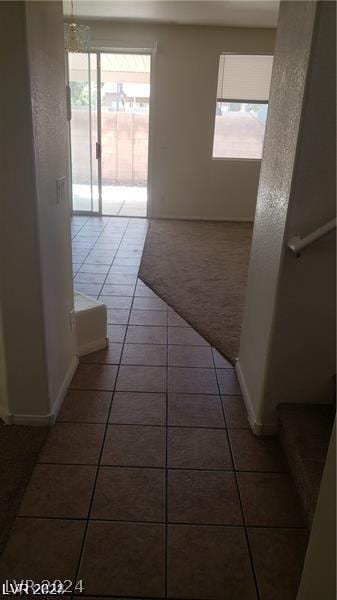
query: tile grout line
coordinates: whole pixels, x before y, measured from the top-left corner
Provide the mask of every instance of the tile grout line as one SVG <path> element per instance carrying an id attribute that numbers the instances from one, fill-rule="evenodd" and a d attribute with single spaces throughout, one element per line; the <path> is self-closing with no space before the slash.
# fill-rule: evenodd
<path id="1" fill-rule="evenodd" d="M 141 363 L 122 363 L 123 366 L 133 367 L 137 367 L 164 368 L 169 367 L 175 369 L 190 369 L 194 370 L 197 369 L 213 371 L 213 368 L 209 367 L 191 366 L 192 365 L 186 366 L 161 364 Z M 93 360 L 89 361 L 82 360 L 81 363 L 91 365 L 114 366 L 118 365 L 120 362 L 102 362 Z M 149 346 L 158 346 L 163 347 L 163 344 L 146 344 Z M 207 392 L 203 395 L 218 395 Z M 126 345 L 134 345 L 127 341 Z M 185 392 L 190 394 L 194 395 L 194 393 L 190 392 Z M 143 344 L 134 344 L 140 346 Z M 180 393 L 185 393 L 184 391 Z M 241 394 L 236 394 L 237 396 Z M 121 342 L 118 343 L 121 344 Z"/>
<path id="2" fill-rule="evenodd" d="M 167 441 L 168 429 L 167 425 L 168 419 L 168 364 L 166 366 L 166 409 L 165 432 L 165 524 L 165 538 L 164 571 L 164 580 L 165 598 L 167 598 L 167 584 L 168 586 L 167 577 L 167 530 L 168 528 L 167 523 L 168 519 L 167 512 L 167 495 L 168 491 L 167 487 L 168 485 L 167 480 L 168 476 L 167 461 L 168 463 L 167 452 Z M 137 276 L 132 299 L 132 302 L 129 314 L 128 323 L 126 329 L 126 335 L 122 350 L 121 359 L 121 365 L 125 346 L 127 344 L 126 340 L 135 298 L 137 298 L 136 294 L 137 286 L 139 279 L 139 272 L 140 264 L 139 266 Z M 168 363 L 168 334 L 167 332 L 166 339 L 166 355 L 167 359 L 166 362 Z M 168 308 L 166 314 L 166 330 L 168 330 Z M 145 237 L 141 257 L 142 258 L 144 250 L 146 235 Z"/>
<path id="3" fill-rule="evenodd" d="M 165 534 L 164 577 L 165 598 L 167 598 L 167 588 L 168 584 L 167 579 L 167 533 L 168 527 L 167 523 L 168 519 L 167 510 L 167 496 L 168 492 L 167 485 L 168 473 L 167 464 L 168 460 L 167 453 L 168 451 L 167 444 L 168 426 L 167 428 L 168 418 L 168 364 L 166 364 L 166 410 L 165 433 Z M 136 296 L 137 285 L 139 280 L 139 266 L 137 274 L 136 283 L 134 288 L 131 306 L 125 335 L 120 362 L 122 365 L 122 361 L 126 340 L 134 303 Z M 168 363 L 168 333 L 166 336 L 166 363 Z M 166 330 L 168 330 L 168 308 L 166 314 Z M 146 235 L 145 237 L 141 257 L 142 258 L 144 250 Z"/>
<path id="4" fill-rule="evenodd" d="M 105 283 L 115 259 L 125 235 L 125 233 L 128 227 L 130 219 L 129 219 L 127 224 L 124 230 L 120 240 L 118 244 L 115 244 L 119 247 L 114 251 L 113 252 L 113 257 L 110 264 L 108 271 L 105 275 L 105 277 L 97 295 L 97 299 L 100 296 Z M 110 217 L 109 220 L 103 228 L 98 237 L 90 252 L 92 251 L 98 242 L 110 221 Z M 85 260 L 86 260 L 88 256 L 87 256 Z"/>
<path id="5" fill-rule="evenodd" d="M 98 298 L 102 295 L 102 291 L 105 284 L 108 276 L 109 276 L 110 272 L 120 248 L 130 223 L 130 217 L 127 221 L 127 223 L 122 236 L 118 245 L 118 247 L 116 251 L 115 252 L 108 271 L 101 286 L 98 296 Z"/>
<path id="6" fill-rule="evenodd" d="M 71 240 L 72 260 L 72 271 L 73 271 L 73 245 L 74 241 L 76 244 L 76 238 L 78 234 L 79 234 L 89 221 L 89 216 L 86 221 L 75 235 Z M 74 284 L 74 279 L 77 274 L 84 263 L 89 254 L 91 250 L 91 247 L 88 252 L 79 264 L 80 264 L 80 266 L 78 270 L 77 270 L 75 274 L 72 272 L 72 281 Z"/>
<path id="7" fill-rule="evenodd" d="M 108 428 L 108 418 L 105 424 L 104 433 L 102 439 L 101 446 L 97 462 L 96 466 L 95 464 L 96 469 L 94 481 L 88 508 L 87 515 L 85 519 L 85 524 L 82 541 L 81 545 L 74 579 L 75 585 L 77 584 L 81 566 L 84 551 L 87 538 L 87 534 L 89 526 L 90 520 L 90 514 L 92 507 L 95 494 L 101 459 L 105 442 L 107 432 Z M 113 399 L 113 391 L 111 391 L 111 398 L 109 408 L 109 415 Z M 70 598 L 74 598 L 74 590 Z"/>
<path id="8" fill-rule="evenodd" d="M 174 369 L 203 369 L 209 371 L 213 371 L 212 367 L 198 367 L 192 366 L 184 367 L 175 365 L 171 365 L 163 364 L 157 365 L 149 363 L 122 363 L 123 367 L 150 367 L 151 369 L 171 367 L 169 368 Z M 91 360 L 83 360 L 80 362 L 84 365 L 100 365 L 110 367 L 116 366 L 120 362 L 102 362 Z M 143 344 L 148 346 L 159 346 L 163 348 L 164 344 Z M 207 392 L 203 395 L 208 396 L 217 396 L 217 394 L 212 394 L 209 392 Z M 177 392 L 175 393 L 189 394 L 194 395 L 194 392 Z M 231 394 L 234 396 L 240 396 L 240 394 Z M 111 342 L 120 344 L 123 342 Z M 127 342 L 126 346 L 130 345 L 130 342 Z M 142 344 L 134 344 L 137 346 L 141 346 Z M 223 394 L 224 397 L 228 394 Z M 226 369 L 229 371 L 231 369 Z"/>
<path id="9" fill-rule="evenodd" d="M 103 227 L 92 246 L 90 248 L 85 257 L 82 261 L 79 269 L 72 279 L 73 281 L 73 288 L 76 285 L 75 278 L 80 271 L 81 268 L 94 248 L 103 232 L 106 228 L 110 221 L 110 217 Z M 89 216 L 86 222 L 82 227 L 75 237 L 76 238 L 78 234 L 87 224 L 89 220 Z M 72 256 L 73 254 L 73 247 L 72 249 Z M 73 243 L 74 239 L 73 241 L 72 239 L 72 245 Z"/>
<path id="10" fill-rule="evenodd" d="M 111 392 L 111 397 L 109 409 L 100 451 L 96 468 L 96 472 L 93 487 L 89 504 L 88 511 L 86 519 L 86 523 L 83 534 L 82 543 L 80 549 L 75 576 L 75 583 L 76 585 L 79 576 L 85 548 L 90 520 L 90 515 L 94 499 L 100 466 L 101 466 L 101 460 L 103 453 L 106 438 L 109 426 L 109 422 L 111 410 L 113 402 L 114 393 L 116 386 L 119 372 L 121 364 L 118 364 L 116 372 L 113 389 Z M 124 238 L 126 232 L 130 223 L 130 219 L 128 219 L 128 223 L 123 235 L 120 244 Z M 75 592 L 72 591 L 71 597 L 73 600 Z M 124 347 L 124 341 L 123 345 L 122 352 Z"/>
<path id="11" fill-rule="evenodd" d="M 221 401 L 221 405 L 224 419 L 226 427 L 226 432 L 227 440 L 233 468 L 233 472 L 236 484 L 237 491 L 242 515 L 243 523 L 243 529 L 245 533 L 245 537 L 249 556 L 255 588 L 257 596 L 257 600 L 260 600 L 260 596 L 257 577 L 253 560 L 252 550 L 250 544 L 246 523 L 242 500 L 236 471 L 235 468 L 234 458 L 228 433 L 227 423 L 224 409 L 222 399 Z M 222 396 L 220 387 L 213 353 L 212 353 L 216 378 L 219 391 L 221 399 Z"/>
<path id="12" fill-rule="evenodd" d="M 166 328 L 167 332 L 166 339 L 167 340 L 166 349 L 166 413 L 165 448 L 165 583 L 164 581 L 165 589 L 165 598 L 168 598 L 168 537 L 169 533 L 168 526 L 168 438 L 169 400 L 168 402 L 169 394 L 169 378 L 168 355 L 168 326 L 169 312 L 167 309 L 166 324 Z"/>
<path id="13" fill-rule="evenodd" d="M 226 431 L 247 431 L 249 428 L 239 427 L 215 427 L 213 426 L 211 427 L 199 425 L 179 425 L 176 424 L 172 425 L 168 425 L 169 428 L 198 429 L 204 430 L 205 429 L 218 430 L 216 431 L 228 429 Z M 110 423 L 116 426 L 124 426 L 147 427 L 166 427 L 160 423 L 133 423 L 113 421 Z M 77 424 L 104 425 L 106 421 L 86 421 L 84 420 L 80 421 L 76 421 L 65 419 L 61 420 L 57 420 L 58 423 Z M 156 392 L 139 392 L 139 394 L 143 393 L 148 394 L 160 394 Z M 261 471 L 264 472 L 289 472 L 285 470 L 286 471 Z M 120 392 L 117 389 L 115 393 L 129 393 L 127 392 Z M 82 391 L 91 391 L 89 390 L 79 390 Z M 113 391 L 110 389 L 109 393 Z M 261 472 L 260 470 L 255 472 Z"/>
<path id="14" fill-rule="evenodd" d="M 89 221 L 89 217 L 84 217 L 86 218 L 85 223 L 83 223 L 79 229 L 75 234 L 74 236 L 71 236 L 71 243 L 73 243 L 73 242 L 77 236 L 83 228 L 88 222 Z M 72 224 L 71 222 L 71 226 L 72 228 Z M 72 230 L 71 228 L 71 232 L 72 234 Z"/>
<path id="15" fill-rule="evenodd" d="M 73 387 L 69 387 L 70 390 L 89 391 L 96 391 L 109 392 L 112 390 L 109 388 L 95 388 Z M 172 393 L 180 393 L 184 394 L 200 396 L 207 395 L 217 397 L 220 395 L 217 393 L 209 393 L 205 394 L 204 392 L 199 393 L 183 392 L 169 392 Z M 119 392 L 138 393 L 165 393 L 163 392 L 147 392 L 138 390 L 122 389 L 115 390 Z M 242 396 L 239 394 L 232 394 L 231 397 L 237 398 Z M 120 365 L 115 364 L 113 365 L 100 365 L 102 366 L 111 366 L 116 367 Z M 91 363 L 80 363 L 87 366 Z M 131 365 L 123 365 L 125 364 L 119 366 L 127 367 Z M 136 367 L 145 367 L 142 365 L 136 365 Z M 160 368 L 165 369 L 165 365 L 161 367 L 157 367 Z M 228 394 L 225 395 L 228 396 Z"/>
<path id="16" fill-rule="evenodd" d="M 169 467 L 169 471 L 191 471 L 215 473 L 227 473 L 235 471 L 231 468 L 223 469 L 201 468 L 193 467 L 194 468 L 186 467 Z M 109 463 L 102 463 L 102 466 L 112 469 L 116 468 L 117 469 L 142 469 L 161 470 L 165 470 L 165 467 L 144 466 L 128 464 L 128 465 Z M 55 462 L 39 461 L 37 465 L 64 466 L 76 466 L 93 467 L 97 466 L 97 463 L 65 463 L 61 461 Z M 241 473 L 254 473 L 266 475 L 269 474 L 274 474 L 278 475 L 287 474 L 287 471 L 272 471 L 250 470 L 237 469 L 236 472 Z M 165 426 L 150 426 L 136 425 L 136 427 L 160 427 L 164 430 Z M 215 431 L 226 431 L 220 428 Z M 115 425 L 114 423 L 108 422 L 108 425 Z M 134 425 L 122 425 L 128 427 Z M 100 425 L 105 425 L 105 423 L 100 423 Z M 98 423 L 93 424 L 97 425 Z"/>
<path id="17" fill-rule="evenodd" d="M 175 525 L 187 527 L 199 527 L 226 528 L 245 529 L 246 525 L 215 523 L 203 523 L 191 521 L 192 522 L 178 521 L 168 521 L 167 525 Z M 154 524 L 165 525 L 165 520 L 160 521 L 150 520 L 146 521 L 139 519 L 112 519 L 95 517 L 88 520 L 91 522 L 118 523 L 135 523 L 147 525 L 150 524 Z M 37 519 L 41 520 L 64 521 L 73 521 L 82 522 L 86 521 L 86 517 L 66 517 L 31 515 L 17 515 L 17 519 L 22 520 Z M 249 529 L 269 529 L 283 530 L 308 531 L 306 526 L 264 525 L 248 525 Z"/>

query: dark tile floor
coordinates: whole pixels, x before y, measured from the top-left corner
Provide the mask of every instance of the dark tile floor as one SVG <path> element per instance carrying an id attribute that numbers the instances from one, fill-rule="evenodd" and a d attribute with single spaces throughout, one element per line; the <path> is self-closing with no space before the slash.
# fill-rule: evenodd
<path id="1" fill-rule="evenodd" d="M 75 217 L 73 221 L 74 275 L 76 289 L 103 299 L 109 308 L 109 348 L 82 358 L 55 426 L 50 432 L 27 489 L 6 550 L 0 562 L 0 580 L 12 578 L 83 580 L 85 598 L 163 598 L 201 600 L 295 600 L 306 546 L 307 534 L 302 514 L 277 441 L 257 438 L 250 432 L 238 383 L 232 366 L 178 315 L 136 277 L 148 224 L 142 219 Z"/>

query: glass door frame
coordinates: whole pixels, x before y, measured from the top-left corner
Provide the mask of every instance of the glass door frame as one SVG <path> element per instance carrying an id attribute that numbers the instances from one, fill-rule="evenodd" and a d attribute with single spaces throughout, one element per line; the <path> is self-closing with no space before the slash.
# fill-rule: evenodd
<path id="1" fill-rule="evenodd" d="M 74 210 L 72 176 L 71 128 L 71 118 L 72 114 L 71 103 L 71 94 L 69 80 L 69 58 L 67 52 L 65 57 L 66 65 L 67 103 L 68 121 L 69 165 L 69 173 L 71 204 L 71 215 L 104 216 L 102 212 L 102 148 L 101 83 L 101 54 L 118 54 L 145 55 L 150 57 L 150 91 L 149 114 L 148 145 L 147 189 L 148 190 L 147 207 L 147 213 L 149 206 L 149 198 L 150 150 L 152 146 L 151 139 L 151 118 L 153 98 L 153 57 L 154 49 L 146 48 L 132 48 L 128 47 L 108 48 L 100 48 L 94 47 L 88 52 L 82 52 L 88 55 L 88 73 L 89 95 L 89 124 L 90 154 L 91 206 L 92 210 Z M 98 197 L 98 211 L 93 210 L 92 157 L 92 128 L 91 130 L 92 116 L 91 83 L 91 63 L 90 59 L 91 55 L 96 55 L 96 74 L 97 96 L 97 138 L 96 149 L 97 171 Z"/>
<path id="2" fill-rule="evenodd" d="M 101 175 L 101 149 L 100 110 L 101 95 L 100 86 L 100 57 L 96 51 L 84 52 L 80 54 L 86 54 L 88 59 L 88 76 L 89 98 L 88 110 L 89 118 L 89 142 L 90 154 L 89 158 L 90 170 L 90 182 L 91 204 L 91 210 L 80 210 L 74 209 L 73 185 L 72 152 L 71 123 L 72 114 L 71 97 L 71 93 L 69 75 L 69 57 L 68 52 L 65 53 L 66 71 L 67 101 L 68 138 L 69 158 L 69 182 L 71 205 L 71 214 L 75 215 L 102 216 L 102 203 L 100 179 Z M 92 136 L 92 97 L 91 93 L 92 89 L 91 58 L 92 54 L 96 56 L 96 74 L 97 96 L 97 141 L 96 146 L 97 174 L 98 196 L 98 210 L 93 210 L 93 167 Z"/>
<path id="3" fill-rule="evenodd" d="M 101 54 L 98 50 L 93 51 L 96 55 L 97 77 L 96 76 L 97 90 L 97 135 L 96 154 L 96 158 L 98 161 L 97 169 L 98 167 L 98 214 L 102 217 L 102 133 L 101 102 Z"/>

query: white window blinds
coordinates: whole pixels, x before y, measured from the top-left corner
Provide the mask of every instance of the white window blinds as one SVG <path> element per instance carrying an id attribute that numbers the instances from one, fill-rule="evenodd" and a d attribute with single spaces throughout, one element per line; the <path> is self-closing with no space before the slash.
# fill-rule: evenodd
<path id="1" fill-rule="evenodd" d="M 224 54 L 220 56 L 217 95 L 217 100 L 235 101 L 247 101 L 268 102 L 273 61 L 273 57 L 268 55 L 242 55 Z"/>

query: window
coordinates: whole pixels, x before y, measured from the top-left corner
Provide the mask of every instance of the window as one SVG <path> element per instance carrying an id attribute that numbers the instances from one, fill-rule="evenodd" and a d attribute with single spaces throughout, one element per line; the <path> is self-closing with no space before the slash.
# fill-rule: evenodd
<path id="1" fill-rule="evenodd" d="M 264 137 L 268 106 L 273 57 L 268 55 L 244 55 L 224 54 L 220 56 L 219 67 L 213 149 L 213 158 L 261 159 Z"/>

